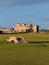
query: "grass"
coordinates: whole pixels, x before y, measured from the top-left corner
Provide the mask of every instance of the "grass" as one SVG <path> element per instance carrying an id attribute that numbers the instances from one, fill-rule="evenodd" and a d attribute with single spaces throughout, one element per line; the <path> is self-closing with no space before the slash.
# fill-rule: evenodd
<path id="1" fill-rule="evenodd" d="M 49 33 L 24 33 L 22 34 L 0 34 L 0 65 L 49 65 Z M 23 36 L 25 39 L 26 40 L 30 43 L 28 44 L 22 44 L 18 43 L 20 44 L 8 43 L 6 40 L 10 37 L 8 36 L 13 36 L 11 35 L 16 36 Z"/>

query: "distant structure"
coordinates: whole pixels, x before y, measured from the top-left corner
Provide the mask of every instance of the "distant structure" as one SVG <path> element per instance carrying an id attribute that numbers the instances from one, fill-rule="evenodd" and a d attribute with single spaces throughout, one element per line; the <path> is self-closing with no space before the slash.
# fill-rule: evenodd
<path id="1" fill-rule="evenodd" d="M 39 26 L 38 25 L 26 24 L 17 24 L 13 27 L 15 28 L 0 28 L 0 33 L 14 33 L 27 32 L 38 32 L 39 30 Z"/>
<path id="2" fill-rule="evenodd" d="M 49 28 L 48 29 L 49 31 Z"/>
<path id="3" fill-rule="evenodd" d="M 0 33 L 12 33 L 15 32 L 11 29 L 13 28 L 0 28 Z"/>
<path id="4" fill-rule="evenodd" d="M 36 32 L 40 31 L 39 30 L 39 26 L 38 25 L 34 25 L 33 27 L 33 31 Z"/>
<path id="5" fill-rule="evenodd" d="M 39 26 L 38 25 L 34 25 L 34 26 L 31 24 L 16 24 L 14 27 L 14 31 L 17 32 L 38 32 L 39 30 Z"/>

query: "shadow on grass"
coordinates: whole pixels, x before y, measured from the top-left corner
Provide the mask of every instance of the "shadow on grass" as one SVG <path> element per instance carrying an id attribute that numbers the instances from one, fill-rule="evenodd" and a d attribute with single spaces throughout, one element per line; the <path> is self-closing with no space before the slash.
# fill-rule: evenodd
<path id="1" fill-rule="evenodd" d="M 18 43 L 18 45 L 12 43 L 9 43 L 9 42 L 0 42 L 0 46 L 11 46 L 12 45 L 12 47 L 47 47 L 49 45 L 45 43 L 49 43 L 49 41 L 46 41 L 47 42 L 43 41 L 43 42 L 28 42 L 28 44 L 27 45 L 22 45 L 22 44 L 20 45 L 20 43 Z M 29 45 L 28 44 L 29 44 Z M 16 45 L 16 46 L 15 45 Z"/>
<path id="2" fill-rule="evenodd" d="M 40 44 L 40 46 L 45 47 L 49 46 L 48 45 L 44 43 L 49 43 L 49 41 L 40 41 L 38 42 L 29 42 L 27 43 L 36 44 Z"/>
<path id="3" fill-rule="evenodd" d="M 38 41 L 40 42 L 36 41 L 38 42 L 27 42 L 30 43 L 49 43 L 49 41 Z"/>
<path id="4" fill-rule="evenodd" d="M 35 44 L 45 43 L 49 43 L 49 41 L 38 41 L 34 42 L 27 42 L 30 43 L 34 43 L 32 44 L 36 43 Z M 11 43 L 9 42 L 3 41 L 1 42 L 0 43 Z"/>

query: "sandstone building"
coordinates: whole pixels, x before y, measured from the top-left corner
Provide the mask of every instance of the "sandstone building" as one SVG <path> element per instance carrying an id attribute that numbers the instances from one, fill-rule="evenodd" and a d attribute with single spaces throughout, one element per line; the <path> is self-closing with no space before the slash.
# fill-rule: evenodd
<path id="1" fill-rule="evenodd" d="M 17 24 L 13 27 L 15 28 L 0 28 L 0 33 L 14 33 L 27 32 L 38 32 L 39 30 L 39 26 L 38 25 L 26 24 Z"/>
<path id="2" fill-rule="evenodd" d="M 26 24 L 16 24 L 14 27 L 14 31 L 17 32 L 38 32 L 39 30 L 39 26 L 38 25 Z"/>

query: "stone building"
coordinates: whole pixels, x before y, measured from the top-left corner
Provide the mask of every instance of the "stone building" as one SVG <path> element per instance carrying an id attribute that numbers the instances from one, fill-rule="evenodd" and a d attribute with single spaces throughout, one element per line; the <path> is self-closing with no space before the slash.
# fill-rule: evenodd
<path id="1" fill-rule="evenodd" d="M 38 32 L 39 30 L 39 26 L 37 25 L 35 25 L 31 28 L 33 28 L 33 32 Z"/>
<path id="2" fill-rule="evenodd" d="M 13 27 L 15 28 L 0 28 L 0 33 L 14 33 L 17 32 L 15 33 L 26 32 L 38 32 L 39 30 L 39 26 L 38 25 L 26 24 L 17 24 Z"/>
<path id="3" fill-rule="evenodd" d="M 14 28 L 14 31 L 17 32 L 26 32 L 31 30 L 31 24 L 16 24 Z"/>
<path id="4" fill-rule="evenodd" d="M 39 28 L 39 26 L 35 25 L 34 26 L 31 24 L 16 24 L 14 27 L 14 32 L 38 32 Z"/>
<path id="5" fill-rule="evenodd" d="M 0 33 L 14 33 L 12 29 L 10 28 L 0 28 Z"/>

